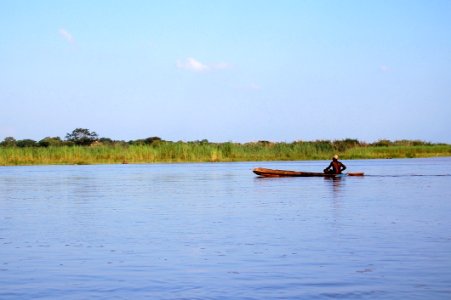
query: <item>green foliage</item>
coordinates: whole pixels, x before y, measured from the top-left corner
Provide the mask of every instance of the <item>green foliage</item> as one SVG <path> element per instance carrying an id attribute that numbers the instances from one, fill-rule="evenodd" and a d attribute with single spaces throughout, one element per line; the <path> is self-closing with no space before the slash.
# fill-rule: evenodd
<path id="1" fill-rule="evenodd" d="M 98 139 L 98 136 L 96 132 L 92 132 L 88 129 L 80 128 L 76 128 L 76 129 L 71 132 L 73 133 L 67 133 L 66 136 L 66 140 L 70 142 L 72 142 L 76 145 L 88 146 Z"/>
<path id="2" fill-rule="evenodd" d="M 163 140 L 159 137 L 149 137 L 144 140 L 144 144 L 149 145 L 156 143 L 158 143 L 162 141 Z"/>
<path id="3" fill-rule="evenodd" d="M 0 165 L 64 164 L 139 163 L 174 162 L 214 162 L 247 161 L 300 160 L 329 160 L 335 154 L 339 154 L 342 159 L 395 158 L 442 156 L 451 156 L 451 145 L 445 144 L 436 144 L 415 140 L 400 140 L 396 141 L 380 140 L 372 144 L 362 143 L 355 139 L 334 140 L 296 141 L 291 143 L 263 141 L 247 143 L 211 143 L 207 139 L 187 142 L 180 141 L 176 142 L 166 141 L 158 137 L 153 137 L 127 142 L 114 140 L 107 138 L 98 138 L 96 133 L 87 129 L 77 128 L 71 133 L 67 133 L 65 142 L 58 137 L 47 137 L 37 142 L 30 139 L 16 141 L 13 137 L 7 137 L 0 144 Z"/>
<path id="4" fill-rule="evenodd" d="M 23 140 L 18 140 L 16 144 L 18 148 L 19 147 L 21 148 L 28 147 L 36 147 L 38 146 L 37 142 L 31 139 L 25 139 Z"/>
<path id="5" fill-rule="evenodd" d="M 358 140 L 354 139 L 348 139 L 350 138 L 343 140 L 335 140 L 333 143 L 333 147 L 335 151 L 342 152 L 346 151 L 348 149 L 358 147 L 360 146 L 360 142 Z"/>
<path id="6" fill-rule="evenodd" d="M 115 143 L 112 139 L 108 138 L 101 138 L 97 141 L 102 145 L 113 145 Z"/>
<path id="7" fill-rule="evenodd" d="M 373 146 L 380 147 L 387 147 L 392 145 L 393 143 L 389 140 L 381 139 L 383 140 L 380 140 L 372 144 Z"/>
<path id="8" fill-rule="evenodd" d="M 3 142 L 0 143 L 1 146 L 4 147 L 15 147 L 17 144 L 17 142 L 15 138 L 11 137 L 6 137 Z"/>
<path id="9" fill-rule="evenodd" d="M 129 144 L 132 145 L 148 145 L 157 144 L 163 141 L 160 137 L 149 137 L 145 139 L 140 139 L 132 141 L 129 141 Z"/>
<path id="10" fill-rule="evenodd" d="M 185 162 L 213 162 L 246 161 L 300 160 L 328 160 L 337 152 L 333 150 L 323 149 L 313 142 L 275 143 L 264 145 L 257 143 L 240 144 L 236 143 L 211 143 L 161 142 L 156 145 L 131 145 L 125 144 L 104 145 L 100 143 L 94 147 L 79 146 L 41 147 L 0 147 L 0 165 L 64 164 L 95 164 Z M 395 158 L 441 156 L 451 156 L 451 145 L 422 145 L 420 146 L 392 146 L 388 147 L 370 146 L 358 146 L 339 153 L 341 159 Z"/>
<path id="11" fill-rule="evenodd" d="M 398 140 L 394 142 L 393 145 L 402 146 L 420 146 L 431 145 L 431 143 L 426 142 L 418 140 Z"/>
<path id="12" fill-rule="evenodd" d="M 38 145 L 41 147 L 48 147 L 53 146 L 51 147 L 61 146 L 63 145 L 63 141 L 58 137 L 46 137 L 38 142 Z"/>
<path id="13" fill-rule="evenodd" d="M 233 158 L 233 144 L 229 142 L 227 143 L 225 143 L 220 146 L 220 149 L 222 156 L 227 157 Z"/>

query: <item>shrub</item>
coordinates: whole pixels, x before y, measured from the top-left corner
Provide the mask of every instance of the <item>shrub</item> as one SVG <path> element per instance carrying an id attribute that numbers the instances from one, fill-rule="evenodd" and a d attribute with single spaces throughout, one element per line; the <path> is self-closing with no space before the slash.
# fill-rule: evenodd
<path id="1" fill-rule="evenodd" d="M 390 140 L 383 139 L 381 140 L 380 140 L 370 145 L 373 145 L 371 146 L 382 147 L 387 147 L 393 144 Z"/>
<path id="2" fill-rule="evenodd" d="M 58 137 L 46 137 L 38 142 L 38 145 L 41 147 L 57 146 L 61 146 L 63 145 L 63 141 Z"/>
<path id="3" fill-rule="evenodd" d="M 34 140 L 30 139 L 25 139 L 23 140 L 18 140 L 16 144 L 18 148 L 19 147 L 21 148 L 28 147 L 35 147 L 39 145 Z"/>

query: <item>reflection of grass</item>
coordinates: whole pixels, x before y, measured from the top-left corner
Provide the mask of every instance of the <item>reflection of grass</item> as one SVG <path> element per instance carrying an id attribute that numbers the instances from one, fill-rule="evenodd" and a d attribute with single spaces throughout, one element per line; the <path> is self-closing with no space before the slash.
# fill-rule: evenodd
<path id="1" fill-rule="evenodd" d="M 20 148 L 16 147 L 0 147 L 0 165 L 36 165 L 65 164 L 100 164 L 133 163 L 182 162 L 208 162 L 251 161 L 298 160 L 307 160 L 330 159 L 333 154 L 338 153 L 342 159 L 404 158 L 417 157 L 451 156 L 451 145 L 441 144 L 400 144 L 376 145 L 356 144 L 352 145 L 344 144 L 336 144 L 326 141 L 319 141 L 315 142 L 274 143 L 264 142 L 240 144 L 235 143 L 163 142 L 153 145 L 127 145 L 84 147 L 79 146 L 41 147 Z"/>

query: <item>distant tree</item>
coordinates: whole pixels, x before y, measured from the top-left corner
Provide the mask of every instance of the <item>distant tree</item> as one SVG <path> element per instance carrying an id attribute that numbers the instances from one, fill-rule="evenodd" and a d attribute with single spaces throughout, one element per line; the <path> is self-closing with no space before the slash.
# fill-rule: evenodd
<path id="1" fill-rule="evenodd" d="M 6 147 L 15 147 L 17 144 L 17 142 L 15 138 L 13 137 L 6 137 L 3 142 L 0 143 L 1 146 Z"/>
<path id="2" fill-rule="evenodd" d="M 344 152 L 345 151 L 348 149 L 353 148 L 360 146 L 360 142 L 356 139 L 352 139 L 349 138 L 342 140 L 337 140 L 333 141 L 333 146 L 336 151 Z"/>
<path id="3" fill-rule="evenodd" d="M 98 140 L 102 145 L 113 145 L 114 143 L 114 141 L 112 139 L 103 137 Z"/>
<path id="4" fill-rule="evenodd" d="M 139 139 L 135 140 L 132 140 L 128 141 L 128 144 L 131 145 L 143 145 L 144 143 L 144 139 Z"/>
<path id="5" fill-rule="evenodd" d="M 317 151 L 324 152 L 330 152 L 334 150 L 332 143 L 330 140 L 317 140 L 310 143 L 315 147 L 315 148 Z"/>
<path id="6" fill-rule="evenodd" d="M 161 142 L 163 140 L 159 137 L 149 137 L 145 139 L 144 140 L 144 144 L 148 144 L 148 145 Z"/>
<path id="7" fill-rule="evenodd" d="M 393 142 L 393 145 L 400 146 L 419 146 L 432 145 L 429 143 L 424 141 L 418 140 L 407 140 L 403 139 L 405 140 L 397 140 Z"/>
<path id="8" fill-rule="evenodd" d="M 38 146 L 38 145 L 35 140 L 29 139 L 25 139 L 23 140 L 18 140 L 16 143 L 17 147 L 23 148 L 26 147 L 34 147 Z"/>
<path id="9" fill-rule="evenodd" d="M 70 142 L 72 142 L 76 145 L 79 145 L 88 146 L 98 139 L 98 136 L 96 132 L 92 132 L 88 129 L 80 128 L 76 128 L 76 129 L 71 132 L 73 133 L 67 133 L 66 136 L 66 140 Z"/>
<path id="10" fill-rule="evenodd" d="M 143 139 L 131 140 L 127 143 L 130 145 L 155 145 L 161 142 L 165 142 L 159 137 L 150 137 Z"/>
<path id="11" fill-rule="evenodd" d="M 393 144 L 390 140 L 384 139 L 382 139 L 372 144 L 372 146 L 381 147 L 387 147 L 393 145 Z"/>
<path id="12" fill-rule="evenodd" d="M 38 145 L 41 147 L 58 146 L 62 146 L 63 144 L 63 142 L 60 137 L 46 137 L 38 142 Z"/>
<path id="13" fill-rule="evenodd" d="M 128 146 L 128 143 L 126 141 L 120 140 L 115 140 L 114 143 L 115 146 L 124 146 L 122 147 Z"/>

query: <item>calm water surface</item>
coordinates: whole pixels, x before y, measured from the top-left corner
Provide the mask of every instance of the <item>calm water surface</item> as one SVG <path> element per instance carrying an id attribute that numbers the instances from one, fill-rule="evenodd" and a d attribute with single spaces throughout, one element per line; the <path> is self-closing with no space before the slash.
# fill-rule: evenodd
<path id="1" fill-rule="evenodd" d="M 350 171 L 362 171 L 371 176 L 342 178 L 336 180 L 320 178 L 258 178 L 250 171 L 254 166 L 311 171 L 323 170 L 328 161 L 244 163 L 68 166 L 0 167 L 0 299 L 324 299 L 331 298 L 354 299 L 451 299 L 451 158 L 431 159 L 377 160 L 344 161 Z"/>

